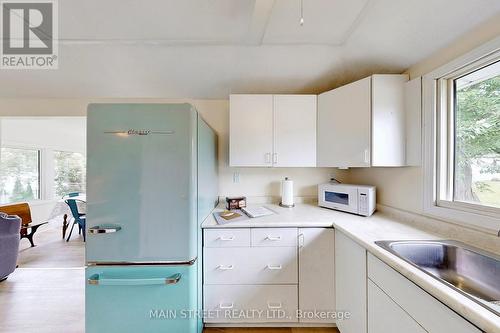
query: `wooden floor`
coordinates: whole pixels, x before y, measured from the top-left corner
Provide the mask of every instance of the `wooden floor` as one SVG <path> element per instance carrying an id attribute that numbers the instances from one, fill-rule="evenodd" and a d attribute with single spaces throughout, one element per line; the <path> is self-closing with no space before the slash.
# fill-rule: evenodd
<path id="1" fill-rule="evenodd" d="M 340 333 L 336 328 L 205 328 L 203 332 L 206 333 Z"/>
<path id="2" fill-rule="evenodd" d="M 51 221 L 48 225 L 44 225 L 40 227 L 34 237 L 36 247 L 31 248 L 28 239 L 22 239 L 20 245 L 20 251 L 18 261 L 19 268 L 71 268 L 84 267 L 85 263 L 85 247 L 82 236 L 78 234 L 76 226 L 69 243 L 62 239 L 61 229 L 62 221 L 58 219 Z"/>

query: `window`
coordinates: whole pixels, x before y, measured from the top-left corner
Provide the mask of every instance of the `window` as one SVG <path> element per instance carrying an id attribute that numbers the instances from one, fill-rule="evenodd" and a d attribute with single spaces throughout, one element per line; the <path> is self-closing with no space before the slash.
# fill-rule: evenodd
<path id="1" fill-rule="evenodd" d="M 423 143 L 424 153 L 424 212 L 431 216 L 491 233 L 500 235 L 500 37 L 427 74 L 422 79 L 422 97 L 424 129 Z"/>
<path id="2" fill-rule="evenodd" d="M 40 151 L 33 149 L 27 149 L 3 147 L 0 150 L 0 203 L 8 203 L 26 201 L 40 199 Z"/>
<path id="3" fill-rule="evenodd" d="M 490 206 L 500 208 L 500 61 L 460 77 L 453 81 L 454 111 L 454 190 L 453 197 L 454 201 Z"/>
<path id="4" fill-rule="evenodd" d="M 83 154 L 74 152 L 54 151 L 54 165 L 55 169 L 54 186 L 54 192 L 56 196 L 61 197 L 72 192 L 85 192 L 86 184 L 86 160 Z"/>
<path id="5" fill-rule="evenodd" d="M 473 209 L 487 211 L 500 211 L 500 62 L 481 64 L 457 71 L 439 80 L 439 93 L 441 98 L 440 119 L 440 142 L 438 142 L 441 158 L 438 166 L 441 178 L 438 187 L 438 204 L 447 207 L 469 210 Z"/>

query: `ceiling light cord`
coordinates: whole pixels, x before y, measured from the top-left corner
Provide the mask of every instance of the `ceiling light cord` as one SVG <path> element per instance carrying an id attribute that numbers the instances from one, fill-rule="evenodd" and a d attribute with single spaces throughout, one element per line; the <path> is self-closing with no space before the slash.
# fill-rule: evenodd
<path id="1" fill-rule="evenodd" d="M 299 0 L 300 2 L 300 22 L 299 20 L 300 26 L 302 26 L 304 25 L 303 8 L 303 0 Z"/>

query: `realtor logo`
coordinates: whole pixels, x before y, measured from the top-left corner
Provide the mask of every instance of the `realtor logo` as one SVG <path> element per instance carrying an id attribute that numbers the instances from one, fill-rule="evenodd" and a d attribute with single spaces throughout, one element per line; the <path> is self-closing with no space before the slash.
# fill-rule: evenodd
<path id="1" fill-rule="evenodd" d="M 57 4 L 55 0 L 31 1 L 30 2 L 15 0 L 2 0 L 0 4 L 1 32 L 1 55 L 0 68 L 5 69 L 57 69 L 58 65 L 57 46 L 58 35 L 57 14 Z"/>

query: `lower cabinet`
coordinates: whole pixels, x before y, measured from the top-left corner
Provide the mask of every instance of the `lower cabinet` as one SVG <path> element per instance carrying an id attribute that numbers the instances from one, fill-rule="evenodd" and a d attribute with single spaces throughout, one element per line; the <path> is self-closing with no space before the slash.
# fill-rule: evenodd
<path id="1" fill-rule="evenodd" d="M 456 333 L 481 333 L 479 329 L 412 282 L 373 255 L 369 254 L 367 264 L 369 281 L 376 285 L 401 309 L 424 329 L 424 332 L 435 333 L 451 332 Z M 389 313 L 379 313 L 372 321 L 379 321 L 379 323 L 371 323 L 369 320 L 369 327 L 382 327 L 389 333 L 392 324 L 393 316 Z M 374 309 L 370 309 L 370 304 L 378 305 L 371 300 L 369 295 L 369 301 L 368 312 L 378 311 Z M 372 333 L 383 332 L 378 330 L 372 331 L 368 333 Z M 419 332 L 417 331 L 407 331 L 410 332 Z"/>
<path id="2" fill-rule="evenodd" d="M 205 277 L 204 284 L 248 284 L 252 285 L 261 284 L 297 284 L 297 247 L 275 247 L 271 248 L 259 247 L 249 247 L 245 248 L 205 248 L 204 267 Z"/>
<path id="3" fill-rule="evenodd" d="M 366 285 L 367 281 L 366 260 L 366 250 L 337 229 L 335 232 L 335 281 L 336 307 L 337 311 L 349 313 L 344 319 L 337 321 L 337 325 L 341 333 L 367 333 L 367 292 Z"/>
<path id="4" fill-rule="evenodd" d="M 334 229 L 318 228 L 303 228 L 299 230 L 299 280 L 299 321 L 309 323 L 334 323 L 335 301 L 334 268 L 335 234 Z"/>
<path id="5" fill-rule="evenodd" d="M 335 279 L 336 309 L 340 312 L 348 312 L 350 316 L 342 320 L 337 320 L 337 325 L 341 333 L 442 333 L 446 332 L 461 333 L 481 333 L 479 329 L 391 267 L 377 258 L 340 231 L 335 230 Z"/>
<path id="6" fill-rule="evenodd" d="M 297 285 L 212 285 L 205 287 L 205 302 L 204 306 L 206 323 L 257 323 L 298 322 L 295 315 L 298 308 Z"/>
<path id="7" fill-rule="evenodd" d="M 214 324 L 267 324 L 286 323 L 329 324 L 335 322 L 334 253 L 335 236 L 332 228 L 238 228 L 204 229 L 203 265 L 204 281 L 204 322 Z"/>
<path id="8" fill-rule="evenodd" d="M 426 333 L 426 331 L 411 317 L 404 311 L 388 296 L 377 286 L 372 281 L 368 280 L 368 333 Z"/>

